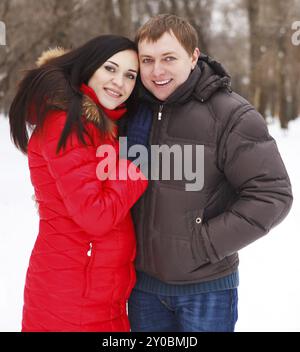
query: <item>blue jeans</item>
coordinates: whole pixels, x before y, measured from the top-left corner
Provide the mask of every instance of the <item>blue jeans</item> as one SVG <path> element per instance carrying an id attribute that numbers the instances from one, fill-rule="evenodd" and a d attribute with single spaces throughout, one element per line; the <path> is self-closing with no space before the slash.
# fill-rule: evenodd
<path id="1" fill-rule="evenodd" d="M 134 289 L 129 299 L 128 306 L 128 313 L 132 332 L 233 332 L 238 315 L 238 297 L 237 288 L 234 289 L 189 295 L 173 296 L 166 296 L 149 293 Z"/>

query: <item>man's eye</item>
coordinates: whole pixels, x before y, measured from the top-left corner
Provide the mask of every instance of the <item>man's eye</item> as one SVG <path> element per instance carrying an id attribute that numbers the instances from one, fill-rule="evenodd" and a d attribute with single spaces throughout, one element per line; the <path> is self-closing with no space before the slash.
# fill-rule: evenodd
<path id="1" fill-rule="evenodd" d="M 176 58 L 171 56 L 169 56 L 165 58 L 165 61 L 172 61 L 176 60 Z"/>
<path id="2" fill-rule="evenodd" d="M 110 72 L 115 72 L 115 68 L 111 66 L 107 65 L 103 67 L 105 68 L 105 69 Z"/>
<path id="3" fill-rule="evenodd" d="M 142 63 L 146 63 L 145 64 L 152 62 L 152 60 L 148 58 L 144 58 L 142 61 Z"/>

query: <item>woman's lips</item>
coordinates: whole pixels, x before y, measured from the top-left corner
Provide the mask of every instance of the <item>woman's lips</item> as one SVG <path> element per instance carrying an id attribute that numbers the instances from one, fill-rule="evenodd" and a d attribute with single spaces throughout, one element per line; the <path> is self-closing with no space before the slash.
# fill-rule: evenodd
<path id="1" fill-rule="evenodd" d="M 111 97 L 115 98 L 119 98 L 123 95 L 117 91 L 110 88 L 104 88 L 105 92 Z"/>

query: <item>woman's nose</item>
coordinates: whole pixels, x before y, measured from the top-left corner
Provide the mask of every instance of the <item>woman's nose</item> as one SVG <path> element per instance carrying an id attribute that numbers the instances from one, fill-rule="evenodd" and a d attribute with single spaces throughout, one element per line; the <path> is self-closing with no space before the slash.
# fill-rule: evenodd
<path id="1" fill-rule="evenodd" d="M 119 87 L 122 87 L 123 85 L 123 75 L 118 75 L 114 76 L 112 80 L 115 85 Z"/>

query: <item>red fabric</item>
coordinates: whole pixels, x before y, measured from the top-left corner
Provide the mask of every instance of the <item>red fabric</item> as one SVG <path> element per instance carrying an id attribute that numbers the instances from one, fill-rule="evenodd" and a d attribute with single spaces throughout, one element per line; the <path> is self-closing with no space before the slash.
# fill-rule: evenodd
<path id="1" fill-rule="evenodd" d="M 84 84 L 82 84 L 80 88 L 80 89 L 83 93 L 91 98 L 105 113 L 110 119 L 115 121 L 120 119 L 126 112 L 127 110 L 125 104 L 122 104 L 115 109 L 113 110 L 108 109 L 103 106 L 100 102 L 94 90 L 90 87 Z"/>
<path id="2" fill-rule="evenodd" d="M 145 190 L 147 184 L 146 180 L 113 180 L 100 181 L 96 175 L 96 169 L 100 159 L 96 155 L 97 147 L 105 142 L 117 150 L 116 141 L 102 140 L 98 129 L 90 122 L 86 122 L 86 127 L 92 139 L 87 138 L 87 147 L 81 144 L 75 134 L 71 134 L 65 149 L 56 154 L 57 143 L 66 120 L 66 112 L 50 112 L 42 131 L 34 131 L 28 144 L 28 155 L 31 178 L 39 208 L 40 219 L 38 236 L 31 255 L 27 272 L 24 299 L 22 331 L 129 331 L 129 324 L 126 312 L 126 301 L 135 283 L 135 272 L 133 263 L 135 256 L 136 246 L 134 228 L 129 210 Z M 122 160 L 117 168 L 120 173 L 127 173 L 129 167 L 131 173 L 138 171 L 133 164 L 126 160 Z M 92 245 L 91 256 L 87 255 Z"/>

